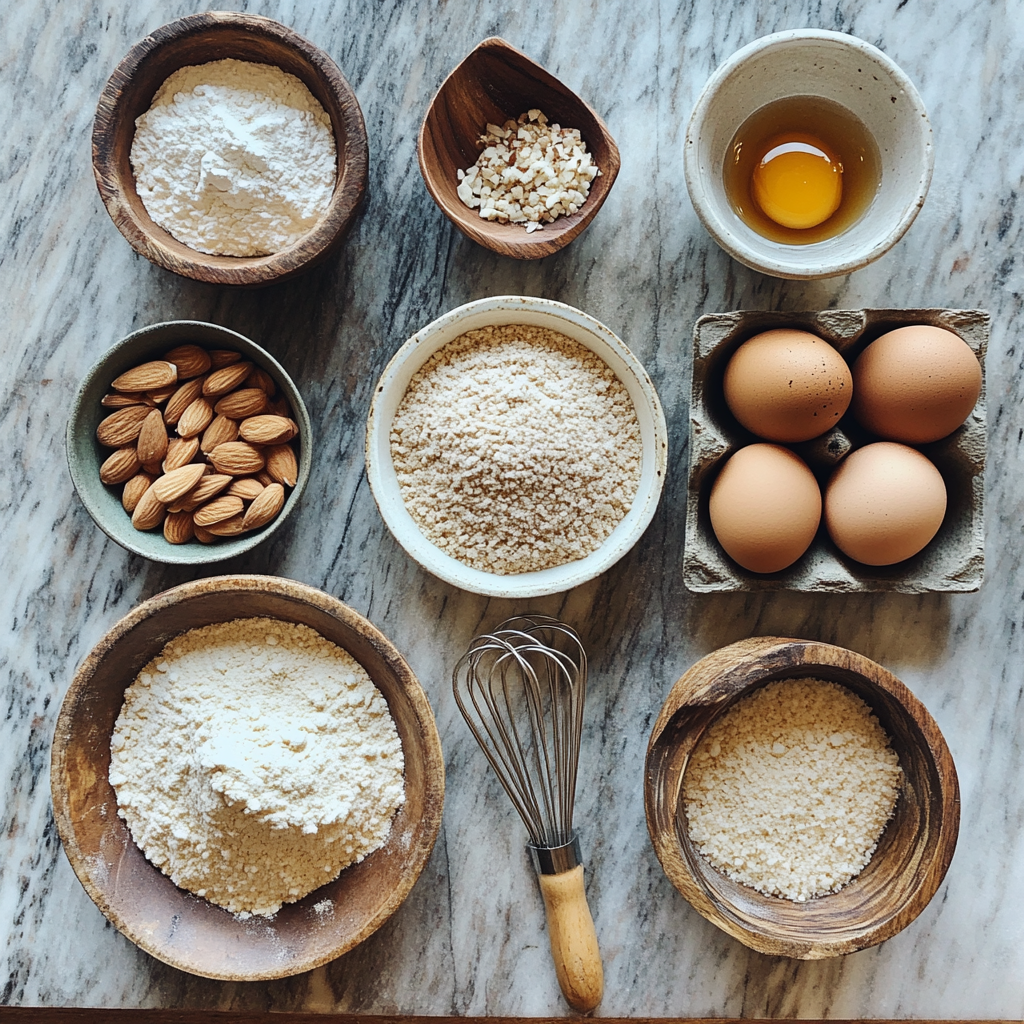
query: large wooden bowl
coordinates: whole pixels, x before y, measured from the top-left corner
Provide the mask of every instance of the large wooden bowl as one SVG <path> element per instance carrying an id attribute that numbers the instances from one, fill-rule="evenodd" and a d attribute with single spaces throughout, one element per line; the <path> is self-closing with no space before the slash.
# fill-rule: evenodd
<path id="1" fill-rule="evenodd" d="M 445 80 L 430 105 L 418 136 L 419 165 L 428 190 L 443 212 L 464 235 L 499 254 L 520 259 L 540 258 L 556 252 L 577 237 L 593 220 L 613 185 L 620 167 L 619 150 L 603 121 L 589 105 L 539 65 L 499 37 L 483 40 Z M 457 171 L 473 167 L 481 151 L 476 142 L 489 123 L 501 124 L 537 107 L 555 124 L 578 129 L 601 173 L 592 183 L 588 197 L 576 214 L 561 217 L 529 235 L 522 225 L 486 221 L 462 202 L 457 193 Z"/>
<path id="2" fill-rule="evenodd" d="M 903 929 L 923 910 L 940 885 L 953 856 L 959 827 L 959 790 L 955 768 L 944 739 L 928 711 L 898 679 L 881 666 L 849 650 L 818 642 L 767 637 L 740 641 L 712 653 L 693 666 L 673 687 L 655 724 L 648 748 L 645 778 L 645 807 L 651 840 L 669 880 L 702 916 L 750 947 L 763 953 L 806 959 L 821 959 L 846 954 L 880 943 Z M 709 865 L 691 841 L 680 795 L 688 758 L 712 722 L 742 697 L 772 681 L 800 677 L 822 678 L 845 686 L 869 705 L 888 735 L 904 772 L 895 810 L 867 867 L 839 892 L 802 903 L 766 896 L 729 878 Z"/>
<path id="3" fill-rule="evenodd" d="M 160 267 L 197 280 L 220 285 L 262 286 L 295 277 L 323 260 L 343 241 L 365 193 L 368 170 L 368 147 L 364 121 L 356 96 L 333 60 L 316 46 L 278 22 L 256 15 L 216 11 L 191 15 L 158 28 L 133 47 L 111 75 L 99 99 L 92 136 L 93 169 L 100 195 L 116 226 L 136 251 Z M 238 257 L 207 255 L 181 243 L 152 221 L 137 193 L 130 158 L 136 119 L 146 111 L 160 85 L 177 69 L 228 58 L 274 65 L 302 80 L 331 118 L 337 151 L 338 173 L 334 192 L 325 215 L 299 242 L 268 256 Z"/>
<path id="4" fill-rule="evenodd" d="M 292 581 L 256 575 L 204 579 L 176 587 L 141 604 L 113 627 L 81 665 L 62 704 L 52 747 L 51 784 L 56 824 L 71 864 L 90 897 L 120 931 L 148 953 L 181 970 L 211 978 L 236 981 L 272 979 L 307 971 L 343 954 L 369 936 L 398 909 L 426 864 L 441 825 L 445 763 L 428 698 L 410 669 L 389 641 L 363 617 L 322 591 Z M 111 734 L 127 688 L 142 667 L 175 635 L 198 626 L 257 615 L 308 625 L 358 659 L 387 701 L 401 738 L 405 763 L 405 803 L 398 811 L 385 845 L 303 899 L 283 907 L 272 920 L 256 916 L 242 922 L 227 911 L 178 888 L 143 856 L 117 812 L 116 796 L 108 780 Z M 327 913 L 314 907 L 326 899 L 332 904 Z"/>

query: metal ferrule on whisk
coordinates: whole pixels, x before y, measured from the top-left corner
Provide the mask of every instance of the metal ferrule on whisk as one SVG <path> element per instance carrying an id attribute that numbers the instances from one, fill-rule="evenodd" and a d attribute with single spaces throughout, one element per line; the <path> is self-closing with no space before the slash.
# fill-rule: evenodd
<path id="1" fill-rule="evenodd" d="M 531 856 L 536 872 L 540 875 L 555 875 L 571 870 L 582 863 L 581 850 L 578 832 L 574 832 L 572 838 L 569 842 L 559 846 L 537 846 L 531 843 L 527 843 L 527 848 Z"/>

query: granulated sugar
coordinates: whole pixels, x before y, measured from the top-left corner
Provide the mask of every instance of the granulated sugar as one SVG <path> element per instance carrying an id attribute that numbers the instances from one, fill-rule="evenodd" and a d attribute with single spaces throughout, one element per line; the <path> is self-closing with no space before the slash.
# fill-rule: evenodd
<path id="1" fill-rule="evenodd" d="M 761 892 L 800 902 L 838 890 L 866 867 L 895 805 L 902 771 L 883 729 L 866 704 L 843 686 L 816 679 L 795 679 L 772 683 L 736 704 L 707 730 L 691 757 L 684 778 L 682 796 L 691 839 L 710 863 L 733 879 Z"/>
<path id="2" fill-rule="evenodd" d="M 404 803 L 403 751 L 385 700 L 353 657 L 306 626 L 267 618 L 251 618 L 194 629 L 175 638 L 145 667 L 128 690 L 112 736 L 109 779 L 117 794 L 119 815 L 127 822 L 137 846 L 176 884 L 235 913 L 269 915 L 333 879 L 349 864 L 360 861 L 387 840 L 395 810 Z"/>
<path id="3" fill-rule="evenodd" d="M 629 393 L 608 365 L 584 346 L 558 332 L 526 325 L 506 325 L 467 332 L 436 352 L 413 377 L 395 415 L 390 434 L 391 452 L 405 506 L 426 537 L 453 557 L 474 568 L 498 574 L 530 572 L 578 560 L 596 550 L 628 512 L 638 490 L 642 453 L 640 429 Z"/>

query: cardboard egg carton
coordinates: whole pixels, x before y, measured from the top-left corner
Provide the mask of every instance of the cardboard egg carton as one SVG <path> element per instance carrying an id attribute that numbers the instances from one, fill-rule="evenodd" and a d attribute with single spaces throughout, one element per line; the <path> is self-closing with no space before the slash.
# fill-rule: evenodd
<path id="1" fill-rule="evenodd" d="M 693 592 L 789 590 L 838 593 L 884 591 L 911 593 L 978 591 L 984 570 L 984 474 L 986 437 L 984 364 L 991 320 L 987 311 L 938 309 L 865 309 L 796 312 L 746 311 L 701 316 L 694 327 L 691 393 L 690 461 L 683 581 Z M 823 520 L 809 550 L 794 564 L 781 572 L 761 575 L 742 568 L 725 553 L 712 531 L 708 509 L 711 485 L 728 456 L 741 447 L 762 440 L 738 424 L 725 403 L 722 383 L 725 367 L 734 351 L 751 336 L 773 328 L 789 327 L 811 331 L 831 343 L 851 365 L 866 345 L 890 330 L 919 323 L 952 330 L 968 344 L 981 362 L 983 378 L 981 396 L 966 423 L 945 439 L 917 447 L 938 467 L 947 487 L 947 511 L 937 535 L 918 555 L 892 566 L 869 567 L 847 557 L 830 541 Z M 821 438 L 790 447 L 806 460 L 823 486 L 835 466 L 850 450 L 875 440 L 847 413 L 833 430 Z"/>

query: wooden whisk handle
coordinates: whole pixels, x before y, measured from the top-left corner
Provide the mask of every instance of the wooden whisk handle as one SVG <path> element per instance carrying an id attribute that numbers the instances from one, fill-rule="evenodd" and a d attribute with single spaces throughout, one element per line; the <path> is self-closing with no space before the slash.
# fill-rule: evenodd
<path id="1" fill-rule="evenodd" d="M 540 875 L 539 879 L 545 905 L 552 954 L 560 987 L 567 1001 L 573 1008 L 582 1012 L 589 1012 L 599 1004 L 603 995 L 603 970 L 594 923 L 585 895 L 583 866 L 579 864 L 573 868 L 560 874 Z"/>

